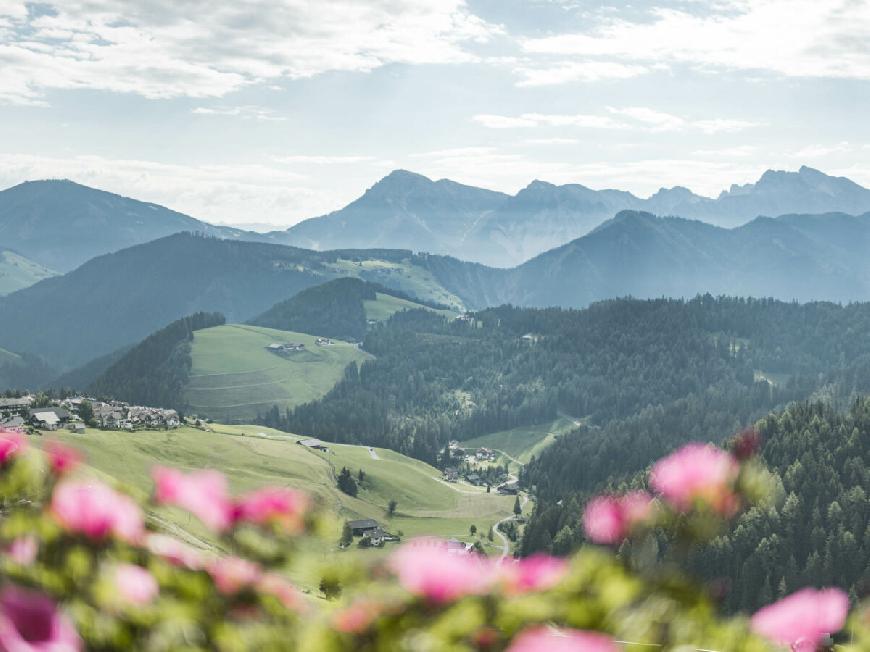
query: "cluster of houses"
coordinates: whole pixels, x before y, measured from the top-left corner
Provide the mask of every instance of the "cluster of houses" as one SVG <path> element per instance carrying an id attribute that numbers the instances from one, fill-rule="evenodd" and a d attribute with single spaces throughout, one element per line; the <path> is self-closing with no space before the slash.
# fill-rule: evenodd
<path id="1" fill-rule="evenodd" d="M 317 337 L 314 343 L 318 346 L 329 346 L 333 344 L 333 341 L 329 338 L 321 337 Z"/>
<path id="2" fill-rule="evenodd" d="M 267 351 L 279 355 L 287 355 L 294 352 L 305 351 L 305 345 L 302 343 L 272 343 L 265 347 Z"/>
<path id="3" fill-rule="evenodd" d="M 176 410 L 131 405 L 120 401 L 104 402 L 86 397 L 72 397 L 61 400 L 51 400 L 47 405 L 36 405 L 36 398 L 32 396 L 16 398 L 0 398 L 0 426 L 24 432 L 31 428 L 46 431 L 64 429 L 74 432 L 84 432 L 86 426 L 82 413 L 83 404 L 88 403 L 91 408 L 92 416 L 88 415 L 99 428 L 131 431 L 145 429 L 161 429 L 178 427 L 182 422 Z"/>

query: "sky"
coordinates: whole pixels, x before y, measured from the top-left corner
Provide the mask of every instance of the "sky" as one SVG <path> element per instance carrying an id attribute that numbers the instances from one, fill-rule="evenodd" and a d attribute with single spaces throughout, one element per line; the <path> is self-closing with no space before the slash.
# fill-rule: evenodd
<path id="1" fill-rule="evenodd" d="M 170 207 L 210 222 L 276 228 L 339 209 L 396 167 L 514 194 L 534 179 L 629 190 L 641 196 L 678 184 L 712 197 L 731 185 L 754 181 L 768 168 L 793 170 L 804 164 L 870 185 L 870 0 L 671 0 L 603 3 L 580 0 L 117 0 L 0 1 L 0 188 L 39 178 L 63 178 Z"/>

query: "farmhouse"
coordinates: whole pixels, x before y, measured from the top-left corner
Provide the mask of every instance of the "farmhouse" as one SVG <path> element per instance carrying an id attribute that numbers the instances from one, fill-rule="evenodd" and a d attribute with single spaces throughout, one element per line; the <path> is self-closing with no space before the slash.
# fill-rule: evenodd
<path id="1" fill-rule="evenodd" d="M 471 546 L 463 542 L 456 539 L 450 539 L 446 541 L 447 552 L 450 554 L 467 554 L 471 551 Z"/>
<path id="2" fill-rule="evenodd" d="M 289 353 L 301 351 L 305 351 L 305 345 L 302 343 L 272 343 L 265 347 L 267 351 L 280 355 L 285 355 Z"/>
<path id="3" fill-rule="evenodd" d="M 457 469 L 453 467 L 451 467 L 444 470 L 443 475 L 443 479 L 449 482 L 457 482 L 459 478 L 459 473 Z"/>
<path id="4" fill-rule="evenodd" d="M 322 337 L 318 337 L 315 341 L 316 346 L 328 346 L 333 344 L 333 341 L 331 339 Z"/>
<path id="5" fill-rule="evenodd" d="M 297 440 L 297 444 L 310 448 L 317 450 L 323 451 L 325 452 L 329 450 L 328 446 L 323 442 L 317 439 L 311 438 L 306 439 Z"/>
<path id="6" fill-rule="evenodd" d="M 42 408 L 31 409 L 29 413 L 29 423 L 38 428 L 46 430 L 55 430 L 63 423 L 69 421 L 71 416 L 69 412 L 62 408 L 54 408 L 46 407 Z"/>
<path id="7" fill-rule="evenodd" d="M 17 414 L 29 409 L 33 402 L 33 398 L 29 396 L 19 398 L 0 398 L 0 415 L 4 415 Z"/>
<path id="8" fill-rule="evenodd" d="M 352 532 L 353 536 L 363 536 L 370 535 L 376 531 L 381 530 L 380 524 L 375 519 L 362 519 L 358 520 L 353 520 L 348 522 L 348 525 Z"/>
<path id="9" fill-rule="evenodd" d="M 497 489 L 498 493 L 504 495 L 514 495 L 518 494 L 519 490 L 518 482 L 513 482 L 500 485 Z"/>

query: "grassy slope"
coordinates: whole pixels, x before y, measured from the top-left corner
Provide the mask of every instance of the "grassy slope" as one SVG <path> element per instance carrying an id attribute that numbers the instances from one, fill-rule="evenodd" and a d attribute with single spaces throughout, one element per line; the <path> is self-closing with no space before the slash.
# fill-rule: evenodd
<path id="1" fill-rule="evenodd" d="M 397 288 L 410 295 L 419 297 L 460 310 L 464 310 L 464 305 L 459 297 L 445 289 L 432 275 L 429 271 L 411 264 L 407 260 L 401 263 L 375 259 L 357 262 L 343 259 L 329 265 L 337 271 L 350 276 L 360 277 Z"/>
<path id="2" fill-rule="evenodd" d="M 41 265 L 11 251 L 0 251 L 0 296 L 28 287 L 43 279 L 56 275 L 56 273 Z"/>
<path id="3" fill-rule="evenodd" d="M 340 342 L 324 347 L 315 345 L 316 336 L 245 325 L 228 325 L 196 331 L 192 348 L 192 371 L 185 399 L 196 412 L 219 420 L 241 422 L 250 421 L 276 403 L 282 409 L 322 397 L 340 379 L 348 363 L 368 359 L 368 355 L 352 345 Z M 273 342 L 304 343 L 307 350 L 282 357 L 266 351 L 265 347 Z"/>
<path id="4" fill-rule="evenodd" d="M 569 417 L 560 417 L 554 421 L 537 425 L 520 427 L 509 430 L 488 434 L 461 442 L 462 447 L 472 449 L 484 447 L 500 451 L 507 454 L 512 460 L 527 463 L 532 457 L 551 444 L 556 437 L 577 427 L 575 420 Z"/>
<path id="5" fill-rule="evenodd" d="M 389 450 L 375 449 L 378 459 L 373 459 L 367 447 L 331 444 L 329 453 L 314 452 L 295 443 L 297 437 L 259 426 L 230 426 L 214 424 L 210 433 L 194 428 L 133 433 L 88 429 L 84 435 L 75 435 L 62 431 L 46 433 L 39 443 L 57 439 L 85 451 L 89 464 L 97 473 L 114 479 L 132 488 L 144 498 L 151 491 L 150 468 L 155 465 L 166 465 L 184 469 L 213 468 L 225 473 L 234 492 L 241 492 L 265 485 L 291 486 L 321 497 L 327 506 L 342 518 L 376 518 L 393 532 L 402 531 L 405 536 L 433 535 L 470 540 L 469 527 L 474 522 L 484 535 L 491 524 L 511 513 L 513 498 L 490 494 L 463 483 L 451 485 L 440 481 L 437 469 Z M 197 520 L 177 510 L 160 510 L 152 516 L 168 530 L 200 544 L 208 544 L 212 539 Z M 351 468 L 355 475 L 361 467 L 368 477 L 359 496 L 353 499 L 337 490 L 334 475 L 343 465 Z M 384 508 L 390 499 L 398 500 L 397 516 L 386 519 Z M 297 580 L 306 585 L 316 586 L 316 578 L 309 577 L 303 569 L 298 572 Z M 323 555 L 331 554 L 333 547 L 325 547 Z"/>
<path id="6" fill-rule="evenodd" d="M 363 301 L 366 314 L 366 318 L 375 321 L 384 321 L 388 319 L 397 312 L 422 308 L 430 309 L 425 306 L 408 300 L 381 293 L 376 293 L 377 300 L 367 300 Z M 456 317 L 457 312 L 448 310 L 434 310 L 432 311 L 451 318 Z"/>

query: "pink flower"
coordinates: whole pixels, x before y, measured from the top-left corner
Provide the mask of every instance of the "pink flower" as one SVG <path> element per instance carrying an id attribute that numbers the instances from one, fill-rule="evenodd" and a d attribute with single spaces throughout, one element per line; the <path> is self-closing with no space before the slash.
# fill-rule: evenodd
<path id="1" fill-rule="evenodd" d="M 159 592 L 159 587 L 157 582 L 150 572 L 139 566 L 131 564 L 119 564 L 113 570 L 113 583 L 118 595 L 122 601 L 128 604 L 140 606 L 152 602 Z"/>
<path id="2" fill-rule="evenodd" d="M 499 569 L 499 573 L 509 593 L 520 593 L 550 589 L 561 580 L 567 570 L 567 561 L 544 554 L 537 554 L 530 557 L 522 559 L 515 563 L 509 563 L 502 565 Z"/>
<path id="3" fill-rule="evenodd" d="M 46 452 L 50 466 L 53 472 L 58 475 L 62 475 L 71 471 L 81 463 L 83 456 L 76 450 L 59 442 L 53 441 L 46 446 Z"/>
<path id="4" fill-rule="evenodd" d="M 618 543 L 628 536 L 632 528 L 648 519 L 652 511 L 652 497 L 644 491 L 637 491 L 621 496 L 600 496 L 589 501 L 584 512 L 583 522 L 587 537 L 593 542 L 603 544 L 613 544 Z"/>
<path id="5" fill-rule="evenodd" d="M 219 532 L 225 530 L 232 524 L 233 507 L 228 494 L 226 478 L 218 472 L 209 470 L 193 472 L 187 475 L 177 470 L 161 467 L 155 467 L 152 472 L 156 487 L 155 492 L 155 500 L 160 504 L 174 505 L 183 508 L 197 516 L 203 523 L 211 529 Z"/>
<path id="6" fill-rule="evenodd" d="M 25 450 L 27 445 L 23 435 L 16 431 L 4 429 L 0 429 L 0 464 L 5 464 Z"/>
<path id="7" fill-rule="evenodd" d="M 618 652 L 619 648 L 609 636 L 595 632 L 571 629 L 557 629 L 544 626 L 536 626 L 525 630 L 516 637 L 507 652 Z"/>
<path id="8" fill-rule="evenodd" d="M 16 563 L 23 566 L 30 565 L 35 560 L 38 553 L 38 542 L 35 536 L 29 535 L 24 535 L 13 540 L 6 550 L 6 554 Z"/>
<path id="9" fill-rule="evenodd" d="M 381 605 L 375 602 L 366 600 L 359 600 L 346 608 L 339 611 L 333 616 L 333 626 L 339 631 L 345 633 L 357 634 L 367 630 L 372 623 L 379 615 L 382 609 Z"/>
<path id="10" fill-rule="evenodd" d="M 260 524 L 275 523 L 291 532 L 299 532 L 302 528 L 304 514 L 308 506 L 308 497 L 303 493 L 292 489 L 273 487 L 266 487 L 252 492 L 242 497 L 236 505 L 236 519 Z"/>
<path id="11" fill-rule="evenodd" d="M 57 486 L 54 491 L 51 504 L 51 512 L 56 520 L 68 531 L 83 534 L 94 539 L 101 539 L 113 535 L 125 541 L 135 543 L 140 539 L 143 533 L 143 524 L 142 515 L 137 504 L 131 499 L 98 482 L 68 481 Z"/>
<path id="12" fill-rule="evenodd" d="M 441 603 L 448 602 L 463 596 L 484 593 L 496 578 L 490 566 L 477 555 L 449 553 L 445 542 L 434 539 L 418 539 L 400 547 L 390 558 L 390 566 L 397 576 L 401 585 L 410 592 L 424 597 L 431 601 Z"/>
<path id="13" fill-rule="evenodd" d="M 8 585 L 0 592 L 0 650 L 7 652 L 76 652 L 81 649 L 81 642 L 71 621 L 61 613 L 53 601 L 44 595 Z"/>
<path id="14" fill-rule="evenodd" d="M 771 605 L 766 606 L 754 614 L 751 621 L 751 630 L 777 644 L 788 645 L 802 652 L 814 652 L 825 634 L 834 634 L 843 627 L 848 613 L 848 597 L 842 590 L 835 588 L 820 590 L 809 588 L 799 591 Z"/>
<path id="15" fill-rule="evenodd" d="M 261 571 L 259 566 L 253 562 L 242 558 L 229 556 L 216 559 L 209 564 L 207 569 L 219 591 L 227 595 L 232 595 L 255 584 L 261 578 Z"/>
<path id="16" fill-rule="evenodd" d="M 301 595 L 294 585 L 279 574 L 273 573 L 268 573 L 263 575 L 257 583 L 257 587 L 262 593 L 276 597 L 287 610 L 299 611 L 303 609 L 304 605 Z"/>
<path id="17" fill-rule="evenodd" d="M 687 445 L 656 463 L 651 472 L 650 485 L 670 503 L 680 511 L 687 511 L 698 501 L 703 502 L 719 513 L 725 515 L 731 515 L 737 510 L 737 498 L 731 488 L 739 472 L 739 464 L 730 454 L 712 445 L 695 443 Z"/>
<path id="18" fill-rule="evenodd" d="M 161 534 L 151 534 L 147 536 L 146 545 L 149 551 L 176 566 L 182 566 L 192 570 L 200 570 L 203 566 L 203 560 L 200 551 L 170 536 Z"/>

